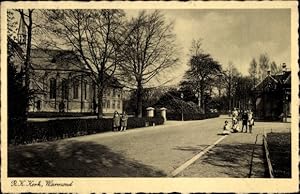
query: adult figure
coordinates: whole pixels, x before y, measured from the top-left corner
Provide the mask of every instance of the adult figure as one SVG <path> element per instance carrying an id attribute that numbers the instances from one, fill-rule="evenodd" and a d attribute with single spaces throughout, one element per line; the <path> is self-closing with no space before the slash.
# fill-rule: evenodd
<path id="1" fill-rule="evenodd" d="M 235 107 L 232 113 L 232 120 L 237 119 L 238 115 L 238 112 L 236 108 Z"/>
<path id="2" fill-rule="evenodd" d="M 127 123 L 128 117 L 125 111 L 122 113 L 121 122 L 121 127 L 120 131 L 126 131 L 127 127 Z"/>
<path id="3" fill-rule="evenodd" d="M 247 134 L 248 122 L 248 115 L 246 111 L 243 111 L 242 116 L 242 128 L 241 132 L 243 132 L 245 126 L 245 131 Z"/>
<path id="4" fill-rule="evenodd" d="M 252 133 L 252 128 L 254 124 L 254 120 L 253 113 L 250 109 L 248 112 L 248 120 L 249 132 Z"/>
<path id="5" fill-rule="evenodd" d="M 116 111 L 114 112 L 113 121 L 113 131 L 115 132 L 119 130 L 120 126 L 120 116 L 118 112 Z"/>

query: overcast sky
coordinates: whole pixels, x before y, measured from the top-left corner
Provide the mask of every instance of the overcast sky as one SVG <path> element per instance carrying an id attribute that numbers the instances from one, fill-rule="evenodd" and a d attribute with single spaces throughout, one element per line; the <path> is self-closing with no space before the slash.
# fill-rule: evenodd
<path id="1" fill-rule="evenodd" d="M 162 10 L 167 19 L 175 21 L 175 31 L 178 43 L 182 49 L 181 58 L 181 64 L 179 68 L 174 68 L 170 75 L 177 77 L 173 82 L 179 81 L 187 68 L 188 54 L 192 39 L 203 38 L 203 47 L 205 52 L 209 53 L 226 68 L 229 61 L 232 61 L 233 63 L 243 75 L 247 75 L 250 61 L 254 56 L 257 60 L 261 53 L 267 53 L 272 61 L 274 60 L 277 64 L 285 63 L 290 66 L 291 34 L 290 11 L 286 9 L 272 9 L 232 10 L 198 10 Z M 129 17 L 136 15 L 138 11 L 126 11 Z"/>
<path id="2" fill-rule="evenodd" d="M 176 84 L 181 80 L 184 73 L 187 69 L 188 57 L 189 50 L 193 39 L 203 39 L 203 47 L 204 51 L 212 55 L 213 58 L 221 63 L 224 69 L 230 60 L 243 75 L 247 75 L 250 61 L 254 56 L 257 60 L 261 53 L 267 53 L 272 61 L 274 60 L 277 64 L 286 63 L 288 67 L 290 66 L 291 38 L 291 21 L 289 9 L 272 9 L 250 9 L 246 10 L 238 9 L 217 9 L 211 10 L 207 9 L 161 10 L 167 20 L 174 21 L 174 33 L 176 34 L 178 44 L 182 51 L 179 57 L 181 61 L 178 67 L 174 68 L 158 78 L 160 80 L 154 80 L 154 83 L 158 81 L 163 82 L 172 78 L 172 84 Z M 128 18 L 136 16 L 140 10 L 125 10 Z"/>

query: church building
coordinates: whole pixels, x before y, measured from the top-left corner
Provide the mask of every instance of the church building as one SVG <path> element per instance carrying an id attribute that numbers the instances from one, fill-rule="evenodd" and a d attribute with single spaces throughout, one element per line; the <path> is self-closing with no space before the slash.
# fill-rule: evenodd
<path id="1" fill-rule="evenodd" d="M 30 80 L 30 89 L 33 93 L 33 96 L 30 101 L 29 112 L 86 112 L 95 113 L 97 108 L 97 87 L 90 76 L 91 72 L 81 61 L 75 52 L 69 50 L 37 49 L 31 49 Z M 123 108 L 123 99 L 122 101 L 123 86 L 113 77 L 110 85 L 106 88 L 103 100 L 103 114 L 109 114 L 115 111 L 121 112 Z M 18 32 L 18 41 L 16 42 L 10 38 L 8 38 L 8 46 L 13 47 L 13 51 L 15 56 L 15 64 L 19 70 L 22 68 L 24 62 L 26 37 L 26 30 L 24 25 L 20 21 Z"/>

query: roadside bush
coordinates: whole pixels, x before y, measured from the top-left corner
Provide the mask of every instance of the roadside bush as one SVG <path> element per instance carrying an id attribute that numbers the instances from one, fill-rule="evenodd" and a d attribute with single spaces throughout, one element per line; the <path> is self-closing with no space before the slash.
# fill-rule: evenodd
<path id="1" fill-rule="evenodd" d="M 208 113 L 204 114 L 200 113 L 190 113 L 192 114 L 183 113 L 183 118 L 185 121 L 190 120 L 201 120 L 211 118 L 219 117 L 219 114 L 217 113 Z M 182 120 L 182 114 L 178 113 L 167 113 L 167 120 Z"/>
<path id="2" fill-rule="evenodd" d="M 64 117 L 76 117 L 89 116 L 96 115 L 93 113 L 87 112 L 83 113 L 71 112 L 32 112 L 28 113 L 28 115 L 30 118 L 47 118 Z"/>
<path id="3" fill-rule="evenodd" d="M 79 136 L 98 133 L 109 131 L 113 130 L 112 129 L 113 122 L 111 118 L 103 118 L 101 119 L 61 119 L 39 122 L 27 122 L 26 131 L 18 125 L 13 125 L 9 127 L 9 131 L 12 131 L 8 137 L 9 139 L 9 143 L 20 144 L 32 143 L 37 142 L 49 141 L 71 137 Z M 148 126 L 156 125 L 160 125 L 164 123 L 164 119 L 161 117 L 147 118 L 143 118 L 129 117 L 128 119 L 127 128 L 130 129 Z"/>

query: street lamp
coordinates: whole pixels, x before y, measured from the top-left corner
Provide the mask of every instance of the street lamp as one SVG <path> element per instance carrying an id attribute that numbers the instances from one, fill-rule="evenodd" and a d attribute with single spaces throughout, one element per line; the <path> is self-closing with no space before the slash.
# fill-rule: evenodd
<path id="1" fill-rule="evenodd" d="M 182 100 L 181 105 L 182 103 L 181 108 L 181 117 L 182 121 L 184 121 L 183 114 L 183 99 L 184 95 L 181 91 L 181 96 L 180 96 Z"/>

